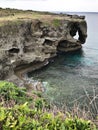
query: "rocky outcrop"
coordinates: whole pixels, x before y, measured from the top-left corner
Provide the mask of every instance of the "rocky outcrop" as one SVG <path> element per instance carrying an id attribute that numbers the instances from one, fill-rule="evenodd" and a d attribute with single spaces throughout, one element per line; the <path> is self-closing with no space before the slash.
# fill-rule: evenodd
<path id="1" fill-rule="evenodd" d="M 58 51 L 62 51 L 66 52 L 70 51 L 74 51 L 81 48 L 83 43 L 85 43 L 85 42 L 87 35 L 87 27 L 86 22 L 83 17 L 67 15 L 62 19 L 57 20 L 59 21 L 53 21 L 53 23 L 51 24 L 47 24 L 42 20 L 25 20 L 18 23 L 14 22 L 5 24 L 6 25 L 0 26 L 0 79 L 3 79 L 11 77 L 15 72 L 17 75 L 17 71 L 22 69 L 22 73 L 24 72 L 23 69 L 26 71 L 30 71 L 35 68 L 36 69 L 37 69 L 47 64 L 49 59 L 55 56 L 56 56 Z M 77 32 L 79 36 L 76 40 L 74 37 Z M 31 69 L 26 69 L 29 67 Z M 57 22 L 59 23 L 54 23 Z"/>

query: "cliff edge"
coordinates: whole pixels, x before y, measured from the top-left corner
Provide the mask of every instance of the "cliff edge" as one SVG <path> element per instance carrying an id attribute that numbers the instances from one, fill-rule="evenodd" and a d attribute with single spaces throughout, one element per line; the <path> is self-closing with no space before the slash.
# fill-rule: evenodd
<path id="1" fill-rule="evenodd" d="M 37 69 L 47 64 L 49 59 L 56 56 L 58 51 L 68 52 L 69 51 L 73 51 L 77 50 L 81 48 L 83 43 L 85 43 L 87 35 L 87 25 L 84 16 L 71 15 L 63 14 L 55 14 L 44 12 L 25 11 L 12 9 L 0 9 L 0 79 L 6 79 L 10 77 L 15 74 L 19 76 L 18 70 L 21 70 L 21 72 L 25 72 L 22 70 L 25 69 L 25 71 L 28 71 L 27 67 L 28 69 L 29 67 L 29 71 Z M 74 37 L 77 33 L 79 37 L 75 39 Z"/>

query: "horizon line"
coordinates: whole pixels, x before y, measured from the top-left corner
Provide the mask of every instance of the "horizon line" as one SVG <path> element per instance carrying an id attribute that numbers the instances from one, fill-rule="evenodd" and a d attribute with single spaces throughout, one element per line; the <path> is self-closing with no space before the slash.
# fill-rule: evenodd
<path id="1" fill-rule="evenodd" d="M 28 11 L 28 10 L 42 12 L 56 12 L 63 13 L 63 12 L 67 13 L 65 12 L 70 13 L 98 13 L 98 12 L 92 11 L 55 11 L 51 10 L 53 11 L 49 10 L 43 10 L 45 11 L 41 10 L 37 10 L 29 9 L 24 9 L 20 8 L 20 10 L 19 8 L 7 7 L 0 7 L 2 9 L 9 9 L 7 8 L 11 9 L 15 9 L 19 10 Z"/>

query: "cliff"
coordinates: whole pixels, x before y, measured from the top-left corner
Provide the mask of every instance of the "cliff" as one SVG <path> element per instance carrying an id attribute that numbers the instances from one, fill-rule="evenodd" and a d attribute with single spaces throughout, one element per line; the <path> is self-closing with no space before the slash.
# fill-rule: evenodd
<path id="1" fill-rule="evenodd" d="M 29 11 L 22 11 L 6 9 L 1 9 L 0 12 L 0 79 L 6 79 L 10 77 L 15 74 L 19 76 L 19 70 L 21 70 L 21 72 L 28 71 L 34 70 L 39 68 L 47 64 L 49 59 L 54 57 L 56 56 L 58 51 L 65 51 L 63 52 L 74 51 L 80 49 L 85 42 L 87 35 L 87 25 L 85 19 L 85 17 L 83 16 L 70 15 L 45 13 Z M 78 31 L 79 39 L 75 39 L 74 37 Z"/>

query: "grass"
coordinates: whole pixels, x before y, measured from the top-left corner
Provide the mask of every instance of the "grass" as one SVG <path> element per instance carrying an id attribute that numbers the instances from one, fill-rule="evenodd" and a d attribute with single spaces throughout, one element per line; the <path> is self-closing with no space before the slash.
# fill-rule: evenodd
<path id="1" fill-rule="evenodd" d="M 54 19 L 52 23 L 53 23 L 53 26 L 58 27 L 60 26 L 60 20 L 58 19 Z"/>
<path id="2" fill-rule="evenodd" d="M 43 20 L 48 22 L 50 19 L 50 22 L 52 18 L 53 18 L 51 14 L 52 13 L 42 13 L 44 12 L 40 13 L 42 12 L 31 11 L 27 11 L 12 9 L 1 9 L 0 12 L 0 17 L 1 15 L 0 20 L 0 24 L 2 25 L 8 22 L 8 21 L 12 22 L 19 21 L 23 20 L 21 21 L 25 20 L 23 21 L 28 20 L 38 19 Z M 54 17 L 57 17 L 57 15 L 54 15 Z"/>
<path id="3" fill-rule="evenodd" d="M 0 8 L 0 26 L 4 25 L 9 22 L 21 21 L 32 20 L 37 19 L 41 20 L 46 23 L 51 24 L 51 22 L 54 26 L 58 26 L 59 22 L 59 20 L 65 19 L 66 20 L 71 20 L 69 16 L 65 15 L 63 15 L 63 16 L 59 14 L 60 15 L 53 13 L 45 12 L 41 12 L 28 10 L 26 11 L 14 9 L 10 9 L 8 8 L 4 9 Z"/>

